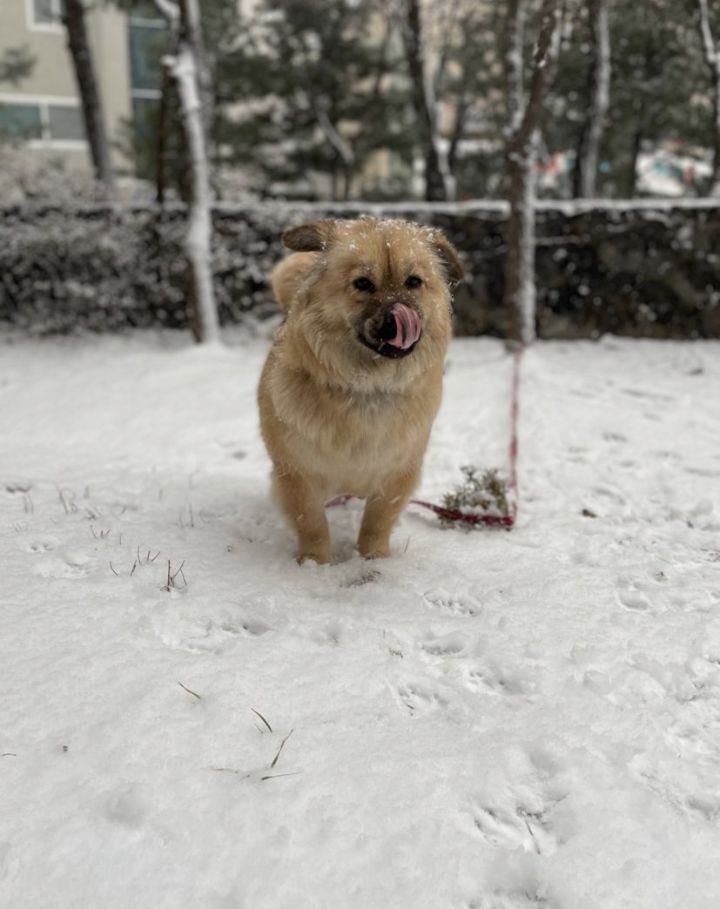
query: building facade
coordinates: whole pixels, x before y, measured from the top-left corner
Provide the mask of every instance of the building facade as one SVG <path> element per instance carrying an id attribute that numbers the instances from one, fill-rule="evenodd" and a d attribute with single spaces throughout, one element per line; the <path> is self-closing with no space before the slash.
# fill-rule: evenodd
<path id="1" fill-rule="evenodd" d="M 60 159 L 67 168 L 90 171 L 89 149 L 85 138 L 79 95 L 62 20 L 61 0 L 3 0 L 0 4 L 0 61 L 9 52 L 21 51 L 33 61 L 29 73 L 15 82 L 0 82 L 0 142 L 20 145 L 36 158 Z M 104 3 L 92 5 L 87 14 L 87 28 L 102 99 L 107 132 L 116 168 L 130 173 L 132 165 L 125 152 L 134 119 L 159 97 L 159 63 L 158 42 L 164 38 L 164 23 L 157 15 L 151 3 L 138 3 L 130 15 Z"/>

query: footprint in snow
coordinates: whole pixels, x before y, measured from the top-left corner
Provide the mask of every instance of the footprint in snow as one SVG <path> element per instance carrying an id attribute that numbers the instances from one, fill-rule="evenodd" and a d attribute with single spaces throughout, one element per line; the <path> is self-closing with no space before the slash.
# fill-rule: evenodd
<path id="1" fill-rule="evenodd" d="M 620 602 L 626 609 L 637 612 L 649 612 L 652 608 L 649 600 L 644 593 L 638 590 L 627 590 L 618 592 L 618 598 Z"/>
<path id="2" fill-rule="evenodd" d="M 506 890 L 494 889 L 491 893 L 483 894 L 479 902 L 471 901 L 466 904 L 467 909 L 552 909 L 552 905 L 546 896 L 539 892 L 533 892 L 529 887 L 525 889 L 513 888 Z"/>
<path id="3" fill-rule="evenodd" d="M 172 611 L 155 617 L 152 622 L 155 633 L 165 645 L 172 649 L 186 651 L 192 653 L 211 653 L 220 654 L 232 646 L 241 638 L 250 638 L 259 637 L 271 630 L 269 625 L 256 618 L 187 619 Z"/>
<path id="4" fill-rule="evenodd" d="M 546 856 L 554 854 L 563 841 L 553 825 L 552 813 L 556 806 L 565 799 L 568 793 L 557 777 L 560 768 L 554 758 L 538 747 L 512 755 L 503 764 L 509 785 L 505 786 L 499 781 L 486 789 L 485 798 L 475 798 L 470 810 L 474 829 L 484 842 L 497 849 L 526 852 Z"/>
<path id="5" fill-rule="evenodd" d="M 377 569 L 363 569 L 360 573 L 356 573 L 351 577 L 340 583 L 341 587 L 346 588 L 361 587 L 378 581 L 382 576 L 381 572 Z"/>
<path id="6" fill-rule="evenodd" d="M 423 593 L 423 599 L 429 607 L 448 613 L 455 615 L 471 617 L 477 616 L 481 611 L 481 605 L 474 597 L 460 594 L 455 594 L 434 590 Z"/>
<path id="7" fill-rule="evenodd" d="M 108 820 L 121 826 L 129 828 L 139 828 L 143 823 L 147 814 L 147 806 L 136 786 L 131 785 L 125 788 L 120 789 L 108 796 L 103 807 L 103 813 Z"/>
<path id="8" fill-rule="evenodd" d="M 468 689 L 474 692 L 486 693 L 507 696 L 514 696 L 532 693 L 535 687 L 534 681 L 528 677 L 527 671 L 514 671 L 504 670 L 498 665 L 493 662 L 477 663 L 466 668 L 465 675 L 465 683 Z"/>
<path id="9" fill-rule="evenodd" d="M 424 683 L 413 681 L 399 685 L 395 690 L 396 696 L 411 715 L 416 716 L 441 708 L 448 707 L 448 701 L 438 690 Z"/>
<path id="10" fill-rule="evenodd" d="M 474 824 L 481 837 L 492 846 L 507 850 L 519 850 L 540 855 L 551 855 L 557 851 L 557 842 L 543 811 L 535 811 L 527 809 L 520 804 L 511 809 L 480 807 L 476 808 L 474 814 Z"/>
<path id="11" fill-rule="evenodd" d="M 23 547 L 29 552 L 39 554 L 46 553 L 54 550 L 58 544 L 58 540 L 55 538 L 46 538 L 44 539 L 38 539 L 27 542 Z"/>
<path id="12" fill-rule="evenodd" d="M 93 562 L 92 557 L 84 553 L 66 548 L 55 551 L 47 548 L 33 549 L 29 551 L 44 553 L 44 557 L 34 566 L 33 573 L 37 576 L 52 579 L 81 579 L 89 575 Z M 43 547 L 48 544 L 39 544 Z"/>
<path id="13" fill-rule="evenodd" d="M 697 794 L 686 797 L 686 804 L 688 811 L 709 823 L 715 827 L 720 819 L 720 795 L 716 794 Z"/>
<path id="14" fill-rule="evenodd" d="M 441 657 L 454 657 L 460 655 L 467 649 L 469 642 L 468 636 L 460 632 L 451 632 L 451 633 L 443 635 L 429 637 L 419 643 L 421 654 L 432 658 Z"/>

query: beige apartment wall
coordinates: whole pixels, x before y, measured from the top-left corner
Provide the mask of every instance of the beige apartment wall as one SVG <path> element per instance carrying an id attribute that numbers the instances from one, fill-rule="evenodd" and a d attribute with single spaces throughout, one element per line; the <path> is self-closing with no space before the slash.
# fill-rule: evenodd
<path id="1" fill-rule="evenodd" d="M 102 5 L 95 8 L 88 16 L 88 27 L 97 76 L 103 101 L 106 126 L 111 143 L 118 141 L 124 136 L 123 123 L 130 120 L 132 116 L 127 20 L 125 14 L 106 5 Z M 128 167 L 131 163 L 116 149 L 112 149 L 116 166 Z"/>
<path id="2" fill-rule="evenodd" d="M 23 95 L 77 97 L 77 91 L 72 72 L 68 64 L 64 29 L 60 26 L 47 26 L 31 28 L 31 13 L 30 0 L 3 0 L 0 4 L 0 53 L 7 48 L 27 47 L 36 62 L 30 76 L 16 85 L 3 84 L 0 88 L 2 92 Z"/>
<path id="3" fill-rule="evenodd" d="M 74 73 L 67 49 L 65 31 L 61 25 L 32 26 L 31 0 L 0 0 L 0 54 L 10 48 L 26 47 L 35 61 L 31 74 L 17 84 L 0 84 L 0 95 L 39 100 L 66 102 L 79 99 Z M 88 13 L 88 30 L 103 101 L 106 125 L 111 143 L 121 137 L 122 121 L 131 117 L 129 59 L 126 15 L 102 3 Z M 89 153 L 86 148 L 57 146 L 53 143 L 32 142 L 27 151 L 39 160 L 62 160 L 71 170 L 90 169 Z M 113 156 L 117 167 L 127 167 L 129 162 L 113 147 Z"/>

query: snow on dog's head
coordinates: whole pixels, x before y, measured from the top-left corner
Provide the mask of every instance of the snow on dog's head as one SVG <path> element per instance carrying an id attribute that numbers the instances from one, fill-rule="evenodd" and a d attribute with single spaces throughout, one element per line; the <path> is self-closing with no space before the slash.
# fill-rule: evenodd
<path id="1" fill-rule="evenodd" d="M 457 252 L 441 231 L 398 220 L 362 218 L 355 220 L 320 220 L 289 229 L 283 236 L 284 244 L 293 251 L 314 256 L 314 262 L 297 292 L 289 317 L 303 332 L 317 358 L 347 375 L 361 376 L 364 385 L 373 374 L 378 381 L 398 383 L 408 381 L 445 353 L 451 330 L 449 285 L 463 277 Z"/>

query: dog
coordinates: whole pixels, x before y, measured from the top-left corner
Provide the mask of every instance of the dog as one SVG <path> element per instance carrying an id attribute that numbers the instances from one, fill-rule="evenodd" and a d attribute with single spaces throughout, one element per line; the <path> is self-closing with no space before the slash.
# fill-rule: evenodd
<path id="1" fill-rule="evenodd" d="M 259 383 L 258 398 L 262 435 L 273 465 L 272 478 L 275 498 L 297 534 L 297 561 L 330 561 L 330 534 L 325 512 L 326 500 L 342 494 L 366 499 L 358 540 L 358 551 L 366 558 L 388 557 L 391 531 L 418 483 L 431 428 L 441 401 L 444 362 L 451 334 L 451 287 L 464 273 L 457 252 L 441 231 L 398 220 L 362 218 L 355 220 L 320 220 L 291 228 L 281 236 L 291 253 L 275 267 L 271 280 L 274 295 L 285 317 L 268 355 Z"/>

